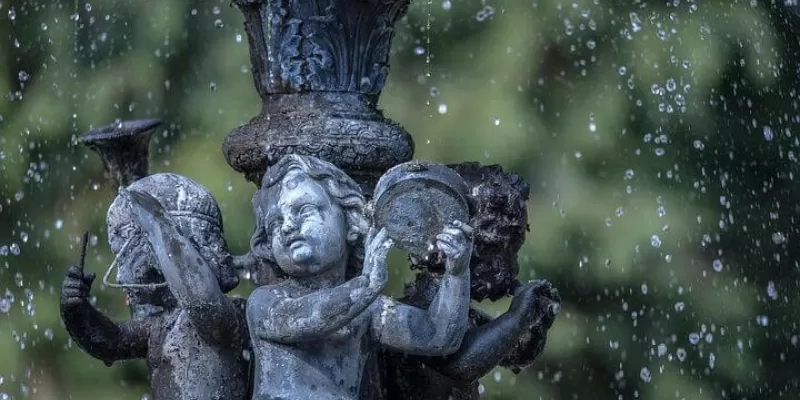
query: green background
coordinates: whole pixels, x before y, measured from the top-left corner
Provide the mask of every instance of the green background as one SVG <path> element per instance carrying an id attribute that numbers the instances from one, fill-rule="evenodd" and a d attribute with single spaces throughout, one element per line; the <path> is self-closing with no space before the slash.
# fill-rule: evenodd
<path id="1" fill-rule="evenodd" d="M 625 1 L 437 0 L 416 2 L 398 26 L 391 61 L 393 69 L 380 103 L 386 115 L 404 125 L 416 141 L 416 157 L 435 161 L 497 163 L 524 176 L 531 186 L 530 233 L 520 256 L 521 276 L 552 279 L 565 301 L 541 360 L 519 376 L 500 368 L 481 381 L 486 399 L 644 399 L 799 398 L 798 341 L 798 194 L 798 17 L 777 1 Z M 67 267 L 78 260 L 80 234 L 88 229 L 93 237 L 86 268 L 100 273 L 111 261 L 103 218 L 114 193 L 97 155 L 75 143 L 76 135 L 118 119 L 156 117 L 165 121 L 151 145 L 151 170 L 184 174 L 207 186 L 222 206 L 228 240 L 235 253 L 245 252 L 253 226 L 250 198 L 255 188 L 227 166 L 219 148 L 225 135 L 261 109 L 249 70 L 248 50 L 240 13 L 226 1 L 150 0 L 0 1 L 0 398 L 65 399 L 141 399 L 148 390 L 144 362 L 119 363 L 109 368 L 76 349 L 58 317 L 58 287 Z M 119 318 L 127 318 L 123 295 L 98 283 L 92 288 L 100 308 Z M 402 262 L 395 260 L 391 282 L 395 294 L 410 275 Z M 509 301 L 481 305 L 496 313 L 504 310 Z"/>

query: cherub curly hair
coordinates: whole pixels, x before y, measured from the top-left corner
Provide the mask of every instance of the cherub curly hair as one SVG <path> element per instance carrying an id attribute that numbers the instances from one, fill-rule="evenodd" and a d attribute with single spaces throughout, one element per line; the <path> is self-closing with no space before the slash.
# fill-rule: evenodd
<path id="1" fill-rule="evenodd" d="M 369 227 L 369 222 L 365 214 L 365 199 L 358 184 L 349 176 L 332 164 L 312 156 L 291 154 L 282 157 L 277 163 L 269 168 L 263 178 L 261 187 L 254 195 L 252 203 L 256 216 L 256 228 L 251 240 L 252 253 L 275 267 L 276 263 L 271 247 L 272 234 L 265 224 L 267 215 L 276 204 L 280 196 L 281 187 L 280 183 L 289 172 L 298 170 L 320 184 L 342 210 L 348 227 L 347 240 L 350 246 L 347 267 L 349 277 L 360 274 L 363 264 L 364 248 L 363 239 Z M 274 268 L 279 276 L 283 275 L 278 268 Z"/>

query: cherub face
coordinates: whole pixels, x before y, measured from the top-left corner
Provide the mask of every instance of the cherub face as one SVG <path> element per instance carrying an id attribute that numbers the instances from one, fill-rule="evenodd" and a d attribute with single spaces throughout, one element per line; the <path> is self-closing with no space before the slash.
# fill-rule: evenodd
<path id="1" fill-rule="evenodd" d="M 293 276 L 313 276 L 324 272 L 338 265 L 345 265 L 347 258 L 347 226 L 345 217 L 341 209 L 322 186 L 303 172 L 295 171 L 286 175 L 282 181 L 278 203 L 266 217 L 265 225 L 271 236 L 271 246 L 276 263 L 286 273 Z"/>

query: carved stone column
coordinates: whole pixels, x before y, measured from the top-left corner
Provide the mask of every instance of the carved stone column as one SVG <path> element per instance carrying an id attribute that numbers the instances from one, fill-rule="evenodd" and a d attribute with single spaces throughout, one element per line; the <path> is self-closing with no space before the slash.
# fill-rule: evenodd
<path id="1" fill-rule="evenodd" d="M 410 0 L 233 0 L 244 15 L 255 84 L 263 103 L 262 112 L 248 123 L 233 130 L 223 142 L 223 151 L 229 164 L 252 182 L 259 184 L 265 169 L 284 155 L 291 153 L 316 156 L 340 167 L 366 187 L 371 187 L 380 175 L 394 165 L 410 160 L 413 154 L 413 142 L 409 134 L 399 125 L 385 118 L 376 106 L 389 71 L 388 58 L 395 23 L 406 11 Z"/>

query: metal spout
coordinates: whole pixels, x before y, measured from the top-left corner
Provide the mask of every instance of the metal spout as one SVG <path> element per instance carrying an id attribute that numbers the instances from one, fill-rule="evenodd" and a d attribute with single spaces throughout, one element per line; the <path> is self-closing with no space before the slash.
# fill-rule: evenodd
<path id="1" fill-rule="evenodd" d="M 79 138 L 79 141 L 100 155 L 106 169 L 106 174 L 114 183 L 116 188 L 126 187 L 137 180 L 148 175 L 149 163 L 149 143 L 155 128 L 161 124 L 160 120 L 149 119 L 141 120 L 120 121 L 91 130 Z"/>

